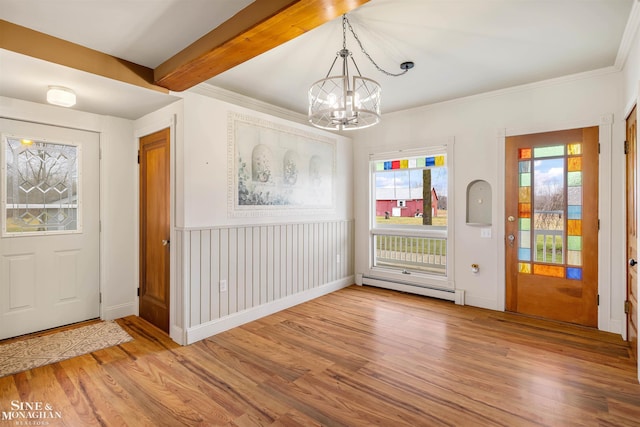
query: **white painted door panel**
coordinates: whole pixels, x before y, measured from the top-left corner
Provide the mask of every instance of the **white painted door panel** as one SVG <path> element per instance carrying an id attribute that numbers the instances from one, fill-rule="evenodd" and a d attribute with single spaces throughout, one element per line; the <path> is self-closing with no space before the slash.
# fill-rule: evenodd
<path id="1" fill-rule="evenodd" d="M 73 232 L 29 235 L 25 233 L 0 236 L 0 339 L 16 336 L 98 317 L 100 309 L 99 294 L 99 135 L 95 133 L 5 119 L 0 119 L 0 132 L 4 135 L 78 146 L 78 201 L 79 231 Z M 3 200 L 7 192 L 6 167 L 6 142 L 3 138 L 0 152 Z M 1 213 L 4 226 L 6 219 L 6 205 L 3 203 Z"/>

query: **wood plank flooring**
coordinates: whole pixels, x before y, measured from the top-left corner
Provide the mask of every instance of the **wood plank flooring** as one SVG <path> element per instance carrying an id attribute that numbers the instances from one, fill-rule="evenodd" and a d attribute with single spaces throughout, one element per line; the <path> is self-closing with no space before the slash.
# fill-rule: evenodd
<path id="1" fill-rule="evenodd" d="M 188 346 L 180 347 L 152 326 L 137 317 L 122 318 L 117 322 L 135 338 L 133 342 L 0 379 L 0 411 L 8 411 L 11 401 L 46 402 L 63 416 L 48 425 L 87 426 L 395 426 L 640 426 L 640 387 L 627 344 L 618 335 L 504 313 L 454 305 L 449 302 L 373 288 L 353 286 Z M 16 425 L 16 420 L 4 421 L 0 425 Z"/>

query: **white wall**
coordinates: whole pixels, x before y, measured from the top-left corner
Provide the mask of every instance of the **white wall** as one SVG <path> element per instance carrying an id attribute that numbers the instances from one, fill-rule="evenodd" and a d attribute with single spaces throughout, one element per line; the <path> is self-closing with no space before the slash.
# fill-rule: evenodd
<path id="1" fill-rule="evenodd" d="M 623 319 L 624 284 L 623 267 L 624 253 L 624 222 L 619 220 L 624 211 L 624 158 L 621 150 L 624 128 L 622 108 L 620 73 L 610 69 L 593 72 L 481 95 L 386 115 L 379 126 L 359 132 L 354 138 L 355 184 L 358 189 L 355 200 L 356 236 L 356 274 L 368 269 L 368 190 L 368 157 L 370 153 L 388 152 L 400 149 L 423 147 L 431 142 L 454 138 L 454 166 L 450 176 L 454 181 L 455 212 L 449 215 L 455 234 L 454 273 L 456 289 L 466 291 L 466 304 L 500 310 L 504 309 L 504 147 L 504 135 L 545 131 L 602 124 L 605 131 L 601 136 L 602 150 L 600 161 L 601 220 L 600 247 L 600 274 L 601 289 L 608 290 L 606 295 L 601 295 L 601 309 L 600 328 L 620 333 Z M 466 188 L 469 183 L 478 179 L 486 180 L 493 190 L 492 238 L 480 238 L 480 228 L 465 225 Z M 480 273 L 474 275 L 469 267 L 473 263 L 480 264 Z M 617 145 L 612 150 L 610 139 Z M 616 268 L 611 269 L 613 259 Z"/>
<path id="2" fill-rule="evenodd" d="M 123 119 L 81 112 L 75 110 L 28 102 L 4 97 L 0 97 L 0 116 L 15 119 L 99 132 L 102 157 L 100 174 L 101 179 L 100 209 L 102 224 L 100 252 L 101 260 L 100 284 L 103 300 L 101 312 L 104 319 L 112 319 L 132 314 L 137 310 L 136 295 L 137 281 L 137 249 L 131 243 L 131 236 L 135 234 L 137 219 L 134 202 L 136 193 L 134 184 L 136 177 L 136 160 L 133 145 L 133 126 L 131 121 Z"/>
<path id="3" fill-rule="evenodd" d="M 350 139 L 314 129 L 302 124 L 193 92 L 185 92 L 181 102 L 144 117 L 135 123 L 135 133 L 138 137 L 166 126 L 174 120 L 172 139 L 175 166 L 172 175 L 174 184 L 173 197 L 175 201 L 172 239 L 171 318 L 171 336 L 175 341 L 186 344 L 353 283 L 353 202 L 352 145 Z M 336 141 L 336 208 L 333 214 L 291 215 L 266 215 L 255 217 L 232 217 L 227 210 L 228 191 L 238 191 L 228 184 L 228 113 L 241 114 L 281 126 L 328 137 Z M 220 291 L 220 280 L 227 281 L 228 291 Z"/>

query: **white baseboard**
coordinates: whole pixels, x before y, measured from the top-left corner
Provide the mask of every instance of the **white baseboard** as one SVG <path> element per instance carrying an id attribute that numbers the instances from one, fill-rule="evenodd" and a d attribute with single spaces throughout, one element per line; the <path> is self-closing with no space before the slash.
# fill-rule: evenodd
<path id="1" fill-rule="evenodd" d="M 465 298 L 466 305 L 497 311 L 503 311 L 498 309 L 498 305 L 496 300 L 485 298 L 481 298 L 472 296 L 471 297 L 467 291 Z"/>
<path id="2" fill-rule="evenodd" d="M 223 318 L 210 321 L 206 323 L 186 329 L 186 341 L 184 344 L 188 345 L 216 334 L 258 319 L 330 293 L 354 284 L 354 276 L 350 276 L 345 278 L 302 292 L 256 307 L 232 314 Z"/>
<path id="3" fill-rule="evenodd" d="M 137 306 L 135 302 L 131 302 L 123 304 L 116 305 L 103 308 L 102 315 L 102 320 L 112 320 L 132 315 L 137 315 Z"/>

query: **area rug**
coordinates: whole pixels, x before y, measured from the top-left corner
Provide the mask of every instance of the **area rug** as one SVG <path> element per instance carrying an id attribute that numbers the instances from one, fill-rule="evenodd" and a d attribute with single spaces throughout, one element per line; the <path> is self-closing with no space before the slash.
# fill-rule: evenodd
<path id="1" fill-rule="evenodd" d="M 115 322 L 105 321 L 77 328 L 0 345 L 0 377 L 35 368 L 124 343 L 134 339 Z"/>

